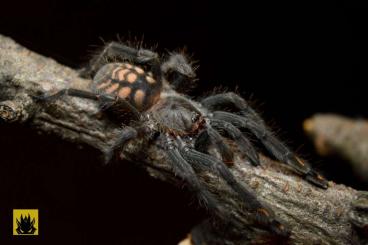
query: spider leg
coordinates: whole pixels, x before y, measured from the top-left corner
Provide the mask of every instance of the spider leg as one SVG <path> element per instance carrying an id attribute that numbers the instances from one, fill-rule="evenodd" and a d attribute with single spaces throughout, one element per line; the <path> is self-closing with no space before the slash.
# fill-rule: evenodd
<path id="1" fill-rule="evenodd" d="M 168 145 L 167 153 L 173 168 L 174 172 L 189 184 L 189 188 L 197 194 L 201 201 L 210 207 L 215 207 L 216 203 L 210 193 L 202 186 L 191 165 L 184 159 L 175 145 L 171 141 Z"/>
<path id="2" fill-rule="evenodd" d="M 201 100 L 201 104 L 208 109 L 212 111 L 219 110 L 223 110 L 232 109 L 244 116 L 251 118 L 256 122 L 260 124 L 265 124 L 264 121 L 244 99 L 235 93 L 231 92 L 227 92 L 229 93 L 225 93 L 213 95 Z"/>
<path id="3" fill-rule="evenodd" d="M 167 144 L 167 154 L 173 169 L 174 173 L 184 180 L 187 184 L 190 190 L 194 192 L 199 199 L 199 201 L 207 207 L 211 211 L 217 211 L 216 213 L 223 221 L 227 221 L 232 222 L 238 226 L 242 226 L 238 222 L 231 218 L 230 213 L 223 209 L 217 204 L 218 202 L 211 193 L 207 190 L 203 184 L 201 184 L 192 166 L 184 159 L 182 155 L 179 151 L 178 148 L 171 139 L 167 136 L 168 141 Z"/>
<path id="4" fill-rule="evenodd" d="M 275 216 L 271 209 L 267 208 L 259 201 L 254 193 L 247 187 L 239 183 L 227 167 L 223 162 L 210 155 L 205 154 L 192 149 L 187 146 L 183 146 L 180 150 L 180 154 L 182 155 L 184 159 L 193 165 L 211 172 L 214 172 L 221 176 L 226 182 L 239 196 L 244 203 L 247 209 L 255 213 L 255 218 L 256 222 L 260 225 L 268 228 L 277 234 L 284 236 L 288 236 L 289 232 L 280 222 L 276 220 Z"/>
<path id="5" fill-rule="evenodd" d="M 294 169 L 300 174 L 304 176 L 308 181 L 318 186 L 323 188 L 327 188 L 328 184 L 326 180 L 320 175 L 312 169 L 308 163 L 304 162 L 300 159 L 291 151 L 268 130 L 264 125 L 258 123 L 251 118 L 245 116 L 241 116 L 227 112 L 221 111 L 214 111 L 213 114 L 213 118 L 225 121 L 232 124 L 238 128 L 247 129 L 251 131 L 274 156 L 277 159 L 281 162 L 286 163 Z"/>
<path id="6" fill-rule="evenodd" d="M 243 98 L 232 92 L 220 94 L 210 96 L 202 100 L 201 103 L 208 109 L 212 111 L 215 110 L 224 110 L 230 108 L 235 109 L 237 112 L 257 126 L 263 133 L 258 131 L 258 135 L 254 130 L 253 133 L 262 141 L 263 135 L 271 141 L 266 145 L 265 145 L 276 158 L 282 162 L 286 162 L 293 167 L 299 172 L 305 175 L 307 180 L 315 184 L 324 188 L 327 188 L 327 183 L 325 179 L 315 171 L 306 163 L 302 161 L 298 158 L 281 142 L 269 132 L 263 120 L 249 105 Z"/>
<path id="7" fill-rule="evenodd" d="M 169 57 L 161 66 L 161 68 L 166 78 L 170 83 L 174 90 L 180 92 L 184 92 L 194 87 L 194 83 L 196 75 L 194 71 L 195 70 L 188 61 L 186 57 L 182 54 L 178 53 L 171 53 Z"/>
<path id="8" fill-rule="evenodd" d="M 208 149 L 211 144 L 213 144 L 219 152 L 223 161 L 229 164 L 233 162 L 233 153 L 229 147 L 225 142 L 222 136 L 215 130 L 209 125 L 208 125 L 206 129 L 199 135 L 195 143 L 195 148 L 201 152 L 206 153 L 208 152 Z"/>
<path id="9" fill-rule="evenodd" d="M 105 105 L 105 109 L 114 105 L 125 111 L 129 112 L 133 115 L 133 119 L 135 120 L 139 120 L 140 119 L 140 115 L 139 111 L 128 102 L 118 97 L 106 95 L 107 94 L 99 94 L 88 91 L 70 88 L 66 89 L 63 89 L 51 95 L 46 95 L 46 94 L 39 96 L 33 96 L 36 100 L 40 101 L 44 101 L 47 102 L 55 100 L 63 96 L 68 95 L 70 96 L 84 98 L 92 100 L 98 101 L 103 105 Z"/>
<path id="10" fill-rule="evenodd" d="M 139 135 L 138 134 L 137 130 L 129 126 L 125 126 L 120 133 L 118 138 L 114 143 L 108 150 L 105 154 L 104 161 L 105 164 L 109 163 L 113 157 L 115 155 L 118 153 L 122 146 L 130 140 L 135 138 Z"/>
<path id="11" fill-rule="evenodd" d="M 88 77 L 92 74 L 96 72 L 102 65 L 106 64 L 106 60 L 113 60 L 111 59 L 122 61 L 130 61 L 134 63 L 141 64 L 147 64 L 152 66 L 152 72 L 156 77 L 160 77 L 161 71 L 159 59 L 158 54 L 149 50 L 145 49 L 136 49 L 117 42 L 110 42 L 104 47 L 100 53 L 93 58 L 88 66 L 80 71 L 80 75 L 83 77 Z"/>
<path id="12" fill-rule="evenodd" d="M 210 122 L 213 127 L 218 130 L 225 131 L 230 138 L 235 141 L 237 146 L 243 155 L 247 157 L 250 161 L 252 165 L 256 166 L 260 165 L 259 156 L 257 152 L 251 143 L 243 134 L 240 130 L 230 123 L 229 123 L 225 121 L 215 119 L 211 119 Z"/>
<path id="13" fill-rule="evenodd" d="M 201 132 L 197 137 L 194 144 L 194 148 L 198 151 L 203 153 L 207 153 L 210 145 L 210 141 L 208 133 L 205 130 Z"/>

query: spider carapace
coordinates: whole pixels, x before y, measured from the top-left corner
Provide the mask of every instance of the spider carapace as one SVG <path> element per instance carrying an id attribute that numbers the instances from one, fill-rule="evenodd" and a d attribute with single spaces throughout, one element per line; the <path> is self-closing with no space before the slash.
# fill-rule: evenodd
<path id="1" fill-rule="evenodd" d="M 38 98 L 44 101 L 48 101 L 59 98 L 63 95 L 69 95 L 98 101 L 102 109 L 107 111 L 112 110 L 119 113 L 127 112 L 132 119 L 122 127 L 120 136 L 107 155 L 107 160 L 111 158 L 112 153 L 121 151 L 129 140 L 144 137 L 148 143 L 159 139 L 165 150 L 166 157 L 176 175 L 183 179 L 187 185 L 208 208 L 219 217 L 233 220 L 232 213 L 220 207 L 219 200 L 208 189 L 198 171 L 208 171 L 225 181 L 243 203 L 245 208 L 254 214 L 255 223 L 281 236 L 287 236 L 291 233 L 277 218 L 270 208 L 265 207 L 251 189 L 245 183 L 241 183 L 237 180 L 229 169 L 229 163 L 234 162 L 234 145 L 240 154 L 256 167 L 260 164 L 258 152 L 248 138 L 249 132 L 259 141 L 270 154 L 280 162 L 288 165 L 298 174 L 310 182 L 322 188 L 328 188 L 328 183 L 322 176 L 312 169 L 310 165 L 299 158 L 269 130 L 262 118 L 251 108 L 245 100 L 235 93 L 223 93 L 212 95 L 195 102 L 183 94 L 174 91 L 180 87 L 184 87 L 195 79 L 194 70 L 184 55 L 177 53 L 171 53 L 163 62 L 155 52 L 145 49 L 136 49 L 120 43 L 112 42 L 105 47 L 99 55 L 94 58 L 86 69 L 82 70 L 81 75 L 86 76 L 95 75 L 90 91 L 67 88 L 52 95 L 44 95 Z M 218 151 L 219 158 L 209 154 L 209 146 Z M 115 62 L 106 64 L 106 60 L 112 60 Z M 229 145 L 229 140 L 235 144 Z"/>

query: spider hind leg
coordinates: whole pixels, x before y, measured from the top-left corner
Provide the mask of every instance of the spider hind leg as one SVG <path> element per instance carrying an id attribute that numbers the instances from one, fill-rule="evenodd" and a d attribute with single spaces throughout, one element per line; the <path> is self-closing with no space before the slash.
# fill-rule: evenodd
<path id="1" fill-rule="evenodd" d="M 97 70 L 109 61 L 113 60 L 123 62 L 131 62 L 144 65 L 145 64 L 152 65 L 152 71 L 156 79 L 161 78 L 161 71 L 159 59 L 158 55 L 154 52 L 147 49 L 136 49 L 118 42 L 111 42 L 106 44 L 100 53 L 95 56 L 86 67 L 80 70 L 80 76 L 85 77 L 90 77 L 97 72 Z"/>
<path id="2" fill-rule="evenodd" d="M 111 108 L 114 110 L 119 110 L 119 113 L 123 112 L 127 112 L 132 115 L 132 120 L 140 121 L 141 115 L 139 111 L 127 101 L 118 97 L 104 94 L 100 94 L 84 90 L 75 89 L 71 88 L 66 88 L 68 89 L 63 89 L 53 94 L 46 94 L 34 96 L 33 97 L 36 101 L 43 102 L 48 102 L 56 100 L 62 97 L 67 95 L 69 96 L 83 98 L 92 100 L 100 102 L 100 109 L 107 110 Z"/>

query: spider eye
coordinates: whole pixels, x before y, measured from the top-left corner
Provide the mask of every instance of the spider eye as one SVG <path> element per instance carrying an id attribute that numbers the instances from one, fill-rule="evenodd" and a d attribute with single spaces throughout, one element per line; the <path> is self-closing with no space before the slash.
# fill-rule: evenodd
<path id="1" fill-rule="evenodd" d="M 194 122 L 195 122 L 199 120 L 200 115 L 197 113 L 193 112 L 192 115 L 192 119 L 191 117 L 193 123 Z"/>

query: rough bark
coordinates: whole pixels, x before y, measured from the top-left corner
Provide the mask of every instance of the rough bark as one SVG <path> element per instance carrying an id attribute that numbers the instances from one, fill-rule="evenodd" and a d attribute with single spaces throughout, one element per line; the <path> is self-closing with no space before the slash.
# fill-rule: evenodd
<path id="1" fill-rule="evenodd" d="M 88 144 L 103 154 L 112 143 L 117 134 L 121 129 L 101 114 L 96 103 L 85 99 L 73 98 L 63 98 L 51 103 L 37 103 L 31 98 L 40 92 L 55 91 L 67 87 L 87 89 L 91 81 L 79 78 L 77 72 L 59 64 L 53 60 L 34 53 L 20 46 L 7 37 L 0 36 L 0 102 L 0 118 L 7 123 L 28 123 L 30 129 L 57 135 L 76 144 Z M 366 211 L 368 206 L 368 199 L 364 192 L 360 192 L 348 187 L 331 183 L 329 190 L 324 190 L 311 185 L 292 172 L 284 165 L 271 160 L 265 157 L 261 157 L 262 167 L 253 167 L 245 160 L 238 157 L 235 163 L 231 168 L 232 172 L 240 182 L 250 186 L 262 202 L 271 208 L 284 224 L 291 229 L 290 244 L 346 244 L 359 243 L 364 237 L 357 234 L 357 227 L 364 228 L 368 218 Z M 220 201 L 220 205 L 227 210 L 231 210 L 233 218 L 243 225 L 242 231 L 232 230 L 224 233 L 222 225 L 207 229 L 207 222 L 192 231 L 197 234 L 203 230 L 204 244 L 215 244 L 209 239 L 215 239 L 220 244 L 248 244 L 258 242 L 264 237 L 265 231 L 254 228 L 253 215 L 245 210 L 230 188 L 222 181 L 209 173 L 204 172 L 200 175 L 202 181 Z M 158 140 L 147 147 L 144 157 L 137 151 L 140 141 L 130 142 L 123 155 L 127 158 L 134 160 L 147 170 L 152 176 L 174 184 L 180 185 L 182 181 L 173 175 L 170 165 Z"/>

